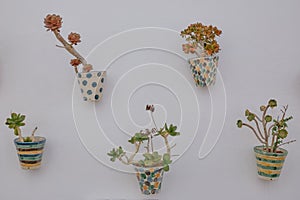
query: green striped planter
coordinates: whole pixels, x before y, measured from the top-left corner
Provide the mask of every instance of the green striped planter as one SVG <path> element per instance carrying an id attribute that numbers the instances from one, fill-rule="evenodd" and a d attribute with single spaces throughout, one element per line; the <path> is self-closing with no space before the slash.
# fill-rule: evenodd
<path id="1" fill-rule="evenodd" d="M 277 149 L 281 152 L 274 153 L 276 152 L 269 152 L 263 151 L 264 146 L 257 146 L 253 148 L 255 153 L 256 158 L 258 173 L 259 178 L 263 179 L 264 180 L 277 180 L 279 177 L 286 157 L 288 153 L 288 151 L 284 149 L 280 148 Z"/>
<path id="2" fill-rule="evenodd" d="M 21 168 L 26 169 L 36 169 L 40 167 L 42 159 L 43 151 L 46 140 L 44 137 L 35 136 L 35 141 L 33 142 L 20 142 L 18 137 L 14 141 L 17 151 L 21 167 Z"/>

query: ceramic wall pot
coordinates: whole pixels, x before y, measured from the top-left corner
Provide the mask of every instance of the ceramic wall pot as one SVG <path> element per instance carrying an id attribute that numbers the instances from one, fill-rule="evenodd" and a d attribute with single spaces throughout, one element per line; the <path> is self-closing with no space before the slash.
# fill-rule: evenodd
<path id="1" fill-rule="evenodd" d="M 135 167 L 136 173 L 136 174 L 139 184 L 141 192 L 146 195 L 155 194 L 156 194 L 160 191 L 163 177 L 164 172 L 163 168 L 147 168 L 137 167 L 136 169 Z"/>
<path id="2" fill-rule="evenodd" d="M 41 164 L 44 147 L 46 140 L 46 138 L 37 136 L 35 136 L 35 141 L 33 142 L 20 142 L 18 137 L 14 141 L 17 151 L 21 167 L 21 168 L 26 169 L 35 169 L 39 168 Z"/>
<path id="3" fill-rule="evenodd" d="M 275 153 L 263 151 L 263 146 L 257 146 L 253 148 L 255 153 L 256 158 L 258 173 L 259 178 L 263 179 L 264 180 L 275 180 L 279 178 L 285 159 L 288 153 L 288 151 L 284 149 L 280 148 L 278 148 L 278 152 Z"/>
<path id="4" fill-rule="evenodd" d="M 217 68 L 218 66 L 219 56 L 215 55 L 213 56 L 202 57 L 194 58 L 189 60 L 190 66 L 191 71 L 195 82 L 197 87 L 198 86 L 204 87 L 207 86 L 214 85 L 216 80 Z"/>
<path id="5" fill-rule="evenodd" d="M 102 97 L 103 92 L 103 88 L 106 75 L 106 71 L 92 71 L 90 72 L 85 73 L 81 72 L 77 73 L 78 85 L 79 83 L 80 88 L 83 98 L 84 101 L 89 101 L 91 102 L 100 101 Z"/>

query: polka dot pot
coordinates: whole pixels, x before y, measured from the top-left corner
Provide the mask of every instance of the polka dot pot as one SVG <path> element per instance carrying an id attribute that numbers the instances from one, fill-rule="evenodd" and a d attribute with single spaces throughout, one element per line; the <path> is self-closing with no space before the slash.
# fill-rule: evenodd
<path id="1" fill-rule="evenodd" d="M 106 77 L 106 71 L 92 71 L 90 72 L 84 73 L 82 72 L 77 74 L 77 78 L 83 98 L 84 101 L 89 101 L 91 102 L 100 101 L 102 97 L 103 91 L 104 82 Z"/>
<path id="2" fill-rule="evenodd" d="M 196 86 L 200 86 L 203 87 L 213 85 L 215 84 L 217 71 L 219 57 L 216 55 L 212 56 L 194 58 L 189 60 L 190 66 L 190 67 Z"/>
<path id="3" fill-rule="evenodd" d="M 256 160 L 258 173 L 258 177 L 264 180 L 275 180 L 279 178 L 285 159 L 288 153 L 288 151 L 284 149 L 280 148 L 278 148 L 277 152 L 269 152 L 263 151 L 263 146 L 255 146 L 254 149 Z"/>
<path id="4" fill-rule="evenodd" d="M 41 164 L 44 146 L 46 142 L 46 139 L 43 137 L 35 136 L 35 138 L 34 142 L 21 142 L 17 137 L 14 141 L 19 159 L 20 163 L 22 169 L 35 169 L 39 168 Z"/>
<path id="5" fill-rule="evenodd" d="M 161 186 L 164 172 L 163 168 L 135 168 L 136 172 L 136 176 L 138 180 L 141 192 L 146 195 L 155 194 L 159 193 Z"/>

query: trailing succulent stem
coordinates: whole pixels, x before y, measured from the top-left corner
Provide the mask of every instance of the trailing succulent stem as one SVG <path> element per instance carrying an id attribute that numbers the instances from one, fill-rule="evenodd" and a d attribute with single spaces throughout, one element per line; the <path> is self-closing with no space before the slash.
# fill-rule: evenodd
<path id="1" fill-rule="evenodd" d="M 68 36 L 68 42 L 66 41 L 60 33 L 60 29 L 62 26 L 62 18 L 58 15 L 52 14 L 48 14 L 44 19 L 44 24 L 47 29 L 47 31 L 52 31 L 57 39 L 58 39 L 63 46 L 57 45 L 55 46 L 66 49 L 66 50 L 77 59 L 71 59 L 70 63 L 74 68 L 75 72 L 78 73 L 78 69 L 77 66 L 81 64 L 83 65 L 83 72 L 88 72 L 93 69 L 92 65 L 88 64 L 84 57 L 79 54 L 75 49 L 73 45 L 76 45 L 81 42 L 80 38 L 80 34 L 71 32 Z"/>
<path id="2" fill-rule="evenodd" d="M 33 131 L 31 137 L 26 137 L 24 138 L 23 139 L 22 134 L 20 127 L 25 126 L 25 122 L 24 121 L 26 116 L 21 114 L 13 113 L 11 113 L 11 117 L 6 119 L 5 125 L 9 126 L 7 127 L 14 130 L 14 134 L 19 137 L 20 142 L 34 142 L 35 140 L 34 134 L 37 129 L 37 126 Z"/>
<path id="3" fill-rule="evenodd" d="M 163 128 L 158 129 L 153 115 L 154 109 L 154 105 L 147 105 L 146 110 L 150 111 L 152 121 L 155 127 L 151 130 L 147 129 L 141 131 L 132 136 L 128 142 L 135 145 L 135 151 L 129 158 L 123 150 L 122 147 L 114 148 L 106 155 L 111 156 L 110 160 L 113 162 L 117 160 L 121 161 L 123 164 L 130 165 L 134 165 L 140 167 L 163 167 L 164 170 L 167 171 L 169 170 L 169 165 L 172 162 L 171 157 L 171 148 L 169 144 L 168 137 L 171 136 L 177 136 L 181 134 L 177 131 L 177 127 L 172 125 L 172 123 L 169 127 L 166 123 Z M 153 138 L 158 136 L 163 138 L 166 148 L 166 152 L 162 156 L 156 151 L 154 151 Z M 134 160 L 135 157 L 140 150 L 141 145 L 145 142 L 147 143 L 145 147 L 146 151 L 143 155 L 144 159 L 137 161 Z"/>
<path id="4" fill-rule="evenodd" d="M 292 116 L 286 118 L 286 113 L 288 109 L 288 105 L 284 106 L 281 110 L 282 115 L 277 117 L 278 118 L 274 120 L 272 116 L 267 114 L 267 110 L 277 107 L 277 101 L 273 99 L 270 99 L 267 105 L 260 106 L 260 110 L 262 113 L 262 117 L 260 118 L 255 114 L 247 109 L 245 112 L 246 119 L 250 122 L 254 122 L 255 126 L 253 126 L 240 120 L 237 121 L 237 126 L 240 128 L 244 126 L 250 129 L 254 134 L 259 141 L 265 146 L 265 150 L 269 152 L 277 152 L 278 147 L 296 141 L 294 140 L 283 143 L 283 139 L 287 138 L 288 133 L 287 128 L 288 127 L 287 122 L 293 118 Z"/>

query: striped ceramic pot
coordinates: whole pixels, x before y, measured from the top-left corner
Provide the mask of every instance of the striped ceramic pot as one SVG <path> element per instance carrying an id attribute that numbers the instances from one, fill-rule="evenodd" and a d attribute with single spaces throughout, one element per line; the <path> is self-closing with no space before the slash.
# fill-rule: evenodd
<path id="1" fill-rule="evenodd" d="M 103 88 L 106 75 L 106 71 L 92 71 L 90 72 L 85 73 L 83 72 L 77 73 L 77 77 L 78 83 L 79 84 L 82 95 L 84 101 L 89 101 L 91 102 L 100 101 L 102 97 L 103 92 Z"/>
<path id="2" fill-rule="evenodd" d="M 26 169 L 36 169 L 40 167 L 42 159 L 43 151 L 46 140 L 44 137 L 35 136 L 35 141 L 33 142 L 20 142 L 18 137 L 14 141 L 17 151 L 21 167 L 21 168 Z"/>
<path id="3" fill-rule="evenodd" d="M 217 68 L 218 66 L 219 56 L 215 55 L 214 56 L 200 57 L 194 58 L 189 60 L 190 66 L 191 71 L 195 82 L 197 87 L 198 86 L 204 87 L 207 86 L 214 85 L 216 80 Z"/>
<path id="4" fill-rule="evenodd" d="M 255 154 L 256 158 L 258 173 L 259 178 L 266 180 L 275 180 L 279 178 L 285 159 L 288 153 L 288 151 L 284 149 L 280 148 L 278 148 L 278 152 L 275 153 L 263 151 L 263 146 L 258 146 L 254 147 L 254 149 Z"/>
<path id="5" fill-rule="evenodd" d="M 136 172 L 136 176 L 138 180 L 141 192 L 146 195 L 155 194 L 156 194 L 160 191 L 163 177 L 164 172 L 163 168 L 146 168 L 139 167 L 135 168 Z"/>

